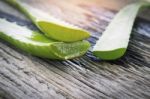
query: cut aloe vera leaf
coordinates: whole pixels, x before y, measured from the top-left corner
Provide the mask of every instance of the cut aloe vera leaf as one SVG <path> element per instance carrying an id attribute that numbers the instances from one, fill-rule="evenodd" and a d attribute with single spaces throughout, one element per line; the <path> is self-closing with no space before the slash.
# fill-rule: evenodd
<path id="1" fill-rule="evenodd" d="M 19 26 L 14 23 L 11 23 L 3 19 L 0 19 L 0 38 L 6 41 L 23 50 L 33 55 L 45 58 L 54 59 L 59 59 L 61 60 L 70 59 L 81 56 L 81 55 L 85 54 L 88 49 L 90 46 L 89 42 L 85 41 L 79 41 L 71 43 L 58 42 L 58 41 L 51 40 L 44 36 L 44 35 L 37 32 L 33 31 L 30 30 L 25 27 L 23 27 Z"/>
<path id="2" fill-rule="evenodd" d="M 114 60 L 119 58 L 123 56 L 126 51 L 129 41 L 130 35 L 132 31 L 132 28 L 136 17 L 140 9 L 143 7 L 149 6 L 150 4 L 149 4 L 146 2 L 138 2 L 128 5 L 122 9 L 120 11 L 115 17 L 106 29 L 94 47 L 93 52 L 94 55 L 99 58 L 105 60 Z"/>
<path id="3" fill-rule="evenodd" d="M 68 42 L 72 42 L 82 40 L 88 38 L 90 35 L 88 31 L 87 33 L 87 31 L 72 25 L 68 23 L 67 23 L 55 18 L 52 16 L 38 9 L 34 8 L 30 6 L 26 3 L 26 0 L 5 0 L 9 3 L 15 6 L 16 7 L 28 16 L 33 22 L 47 37 L 60 41 Z M 37 2 L 32 3 L 30 5 L 33 3 L 33 4 Z"/>

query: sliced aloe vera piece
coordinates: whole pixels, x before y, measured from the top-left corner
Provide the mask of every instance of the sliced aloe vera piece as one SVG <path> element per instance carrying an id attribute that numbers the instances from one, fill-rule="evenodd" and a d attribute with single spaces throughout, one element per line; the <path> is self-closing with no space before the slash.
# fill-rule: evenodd
<path id="1" fill-rule="evenodd" d="M 37 32 L 33 31 L 30 30 L 25 27 L 23 27 L 19 26 L 14 23 L 11 23 L 3 19 L 0 19 L 0 38 L 5 40 L 6 41 L 23 50 L 33 55 L 45 58 L 55 59 L 66 60 L 64 59 L 69 59 L 81 56 L 82 55 L 87 51 L 90 45 L 87 41 L 80 41 L 72 43 L 65 43 L 52 40 L 51 40 L 47 38 L 43 35 Z"/>
<path id="2" fill-rule="evenodd" d="M 120 11 L 115 17 L 106 29 L 100 38 L 97 42 L 95 46 L 94 45 L 93 53 L 95 56 L 101 59 L 108 60 L 114 60 L 119 58 L 123 56 L 126 51 L 129 42 L 130 34 L 131 34 L 133 25 L 136 17 L 140 9 L 141 8 L 150 5 L 146 2 L 138 2 L 128 5 L 121 10 Z"/>
<path id="3" fill-rule="evenodd" d="M 72 25 L 65 22 L 59 20 L 42 11 L 38 9 L 36 9 L 30 6 L 26 3 L 26 0 L 5 0 L 8 2 L 13 5 L 19 9 L 29 17 L 33 22 L 41 31 L 45 33 L 46 36 L 59 41 L 70 42 L 72 42 L 82 40 L 88 38 L 90 35 L 87 31 Z M 33 4 L 36 3 L 35 1 Z"/>

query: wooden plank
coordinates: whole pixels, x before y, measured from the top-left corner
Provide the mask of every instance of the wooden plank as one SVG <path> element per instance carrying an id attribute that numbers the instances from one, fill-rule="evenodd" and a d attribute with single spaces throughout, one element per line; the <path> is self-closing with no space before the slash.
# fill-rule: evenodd
<path id="1" fill-rule="evenodd" d="M 76 59 L 64 61 L 57 61 L 39 58 L 30 55 L 25 53 L 4 41 L 0 39 L 0 98 L 5 99 L 62 99 L 66 98 L 71 99 L 106 99 L 110 98 L 119 99 L 149 99 L 150 97 L 150 58 L 150 22 L 144 19 L 137 18 L 129 46 L 129 48 L 125 56 L 119 60 L 115 61 L 108 62 L 97 59 L 91 55 L 91 48 L 85 56 Z M 93 46 L 98 38 L 104 30 L 116 13 L 116 11 L 107 9 L 100 6 L 94 3 L 82 2 L 82 3 L 65 0 L 62 2 L 57 3 L 56 1 L 50 2 L 49 6 L 49 12 L 56 17 L 64 20 L 68 22 L 86 29 L 91 32 L 92 36 L 89 40 Z M 34 25 L 30 21 L 17 11 L 4 3 L 0 2 L 0 17 L 6 18 L 8 20 L 17 22 L 17 24 L 27 26 L 32 29 L 36 29 Z"/>

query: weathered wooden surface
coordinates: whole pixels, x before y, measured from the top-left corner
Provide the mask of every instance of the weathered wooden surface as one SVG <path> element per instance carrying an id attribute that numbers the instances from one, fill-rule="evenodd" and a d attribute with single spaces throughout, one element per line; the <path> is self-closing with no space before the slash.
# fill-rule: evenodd
<path id="1" fill-rule="evenodd" d="M 137 18 L 129 46 L 129 48 L 125 56 L 119 60 L 110 62 L 103 61 L 95 59 L 91 54 L 91 48 L 86 55 L 80 58 L 75 59 L 66 61 L 57 61 L 45 59 L 38 58 L 25 53 L 4 41 L 0 39 L 0 99 L 64 99 L 66 98 L 71 99 L 150 99 L 150 22 L 145 20 L 146 19 Z M 55 2 L 51 2 L 51 7 L 50 12 L 55 16 L 60 18 L 73 24 L 84 28 L 91 32 L 92 36 L 89 40 L 93 46 L 97 39 L 116 13 L 116 12 L 108 9 L 102 8 L 99 6 L 91 3 L 85 2 L 81 4 L 73 2 L 74 3 L 68 2 L 69 3 L 61 2 L 57 3 Z M 4 3 L 0 2 L 0 17 L 6 18 L 8 20 L 17 22 L 17 24 L 27 26 L 32 29 L 36 29 L 31 23 L 31 22 L 18 12 Z M 69 6 L 64 6 L 67 4 Z"/>

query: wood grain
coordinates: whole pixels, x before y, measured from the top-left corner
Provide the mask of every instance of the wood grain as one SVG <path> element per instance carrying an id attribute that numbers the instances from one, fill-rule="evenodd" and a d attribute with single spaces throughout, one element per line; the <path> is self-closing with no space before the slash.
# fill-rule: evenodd
<path id="1" fill-rule="evenodd" d="M 0 39 L 0 98 L 5 99 L 69 99 L 150 99 L 150 35 L 150 22 L 146 20 L 141 18 L 137 18 L 133 31 L 128 50 L 124 57 L 116 61 L 108 61 L 97 60 L 91 53 L 91 48 L 87 54 L 82 57 L 71 60 L 63 61 L 57 61 L 45 59 L 38 58 L 25 53 L 4 41 Z M 105 8 L 94 3 L 84 2 L 75 2 L 67 0 L 62 1 L 58 2 L 51 0 L 48 12 L 56 17 L 78 26 L 90 31 L 92 36 L 88 39 L 93 46 L 99 37 L 116 13 L 116 11 Z M 31 22 L 16 10 L 4 3 L 0 2 L 0 17 L 8 20 L 17 22 L 17 24 L 28 27 L 35 30 L 37 29 Z"/>

